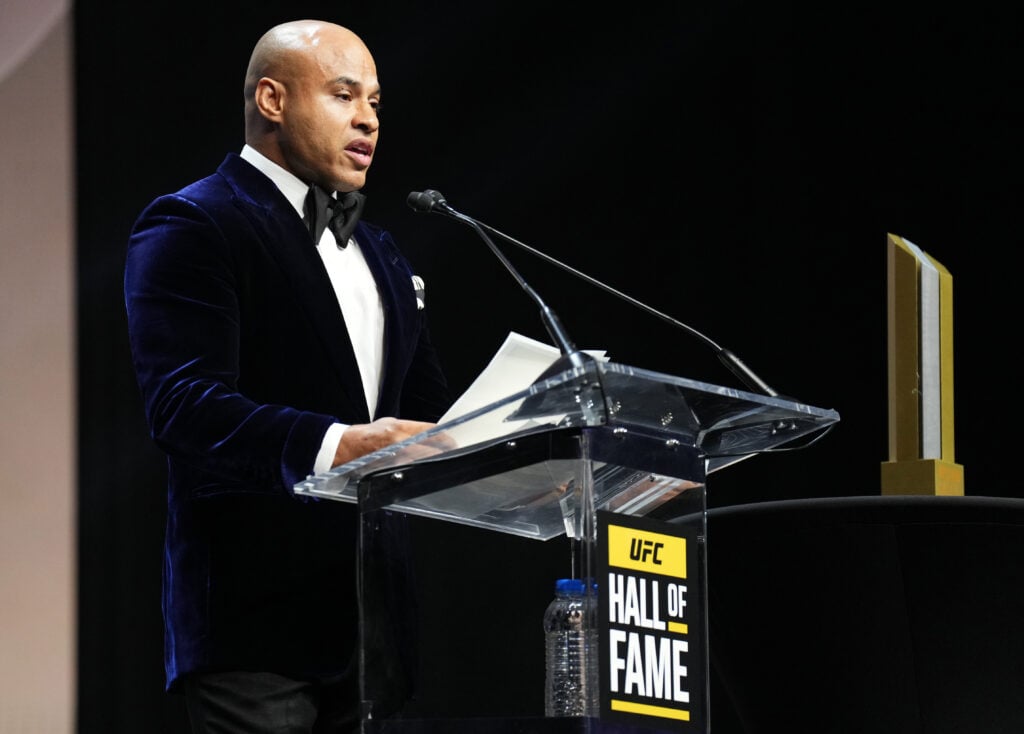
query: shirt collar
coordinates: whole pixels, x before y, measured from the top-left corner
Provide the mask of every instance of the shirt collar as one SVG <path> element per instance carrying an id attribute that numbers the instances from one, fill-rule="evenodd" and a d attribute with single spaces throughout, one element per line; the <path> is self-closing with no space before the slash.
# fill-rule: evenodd
<path id="1" fill-rule="evenodd" d="M 306 196 L 309 190 L 309 185 L 247 144 L 242 147 L 240 157 L 248 162 L 268 177 L 279 189 L 296 211 L 300 217 L 304 217 L 304 204 Z"/>

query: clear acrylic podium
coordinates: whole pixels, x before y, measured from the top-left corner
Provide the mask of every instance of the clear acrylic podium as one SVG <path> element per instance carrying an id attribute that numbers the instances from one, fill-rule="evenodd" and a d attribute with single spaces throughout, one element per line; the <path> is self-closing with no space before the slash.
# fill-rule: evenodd
<path id="1" fill-rule="evenodd" d="M 706 494 L 707 475 L 773 447 L 812 438 L 839 420 L 837 412 L 611 362 L 594 361 L 539 379 L 530 387 L 436 428 L 296 485 L 296 494 L 359 504 L 360 529 L 361 676 L 364 733 L 705 732 L 709 730 L 706 565 Z M 545 719 L 541 695 L 544 685 L 542 612 L 557 576 L 571 576 L 595 581 L 594 615 L 585 624 L 600 631 L 599 680 L 587 682 L 598 702 L 598 716 Z M 680 569 L 673 578 L 649 574 L 640 547 L 647 543 L 657 564 L 664 560 Z M 678 557 L 658 559 L 657 549 L 684 547 L 685 568 Z M 659 658 L 659 650 L 681 651 Z"/>

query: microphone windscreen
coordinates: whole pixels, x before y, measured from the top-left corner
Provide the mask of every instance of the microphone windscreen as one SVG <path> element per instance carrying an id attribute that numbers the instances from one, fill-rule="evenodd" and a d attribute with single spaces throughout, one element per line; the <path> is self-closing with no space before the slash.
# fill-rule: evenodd
<path id="1" fill-rule="evenodd" d="M 426 192 L 412 191 L 407 198 L 407 203 L 414 211 L 426 213 L 432 210 L 436 202 L 436 200 Z"/>

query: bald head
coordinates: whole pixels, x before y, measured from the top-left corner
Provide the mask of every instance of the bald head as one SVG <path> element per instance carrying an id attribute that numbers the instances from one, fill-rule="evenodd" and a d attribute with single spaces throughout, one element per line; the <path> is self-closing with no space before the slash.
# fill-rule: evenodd
<path id="1" fill-rule="evenodd" d="M 374 59 L 363 41 L 352 31 L 336 24 L 314 20 L 300 20 L 274 26 L 260 38 L 251 54 L 244 85 L 246 143 L 305 181 L 315 182 L 331 190 L 348 191 L 362 187 L 376 145 L 380 91 Z"/>
<path id="2" fill-rule="evenodd" d="M 260 78 L 270 78 L 286 84 L 293 83 L 315 65 L 318 52 L 322 52 L 325 44 L 338 44 L 359 46 L 369 55 L 362 41 L 355 33 L 339 25 L 317 20 L 298 20 L 277 25 L 268 30 L 258 41 L 252 52 L 247 69 L 244 85 L 245 115 L 247 143 L 251 126 L 258 127 L 261 120 L 254 97 Z"/>

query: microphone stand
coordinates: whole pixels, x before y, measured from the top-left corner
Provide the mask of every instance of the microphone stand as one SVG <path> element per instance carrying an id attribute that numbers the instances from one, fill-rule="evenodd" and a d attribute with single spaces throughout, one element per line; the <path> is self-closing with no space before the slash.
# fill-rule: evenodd
<path id="1" fill-rule="evenodd" d="M 542 317 L 546 311 L 554 321 L 557 328 L 562 329 L 553 314 L 523 280 L 483 230 L 488 230 L 508 242 L 585 281 L 676 327 L 684 330 L 704 343 L 715 351 L 720 361 L 745 385 L 752 390 L 770 397 L 779 397 L 778 393 L 760 378 L 735 354 L 692 327 L 637 300 L 550 256 L 486 224 L 458 212 L 451 207 L 440 193 L 434 190 L 409 194 L 408 202 L 412 208 L 418 211 L 440 211 L 473 227 L 510 271 L 520 284 L 542 306 Z M 574 352 L 575 347 L 565 342 Z M 563 348 L 563 356 L 568 353 Z"/>
<path id="2" fill-rule="evenodd" d="M 471 227 L 487 245 L 520 286 L 540 309 L 541 318 L 549 335 L 558 347 L 562 356 L 540 376 L 538 380 L 569 369 L 584 368 L 587 362 L 594 362 L 594 357 L 578 350 L 569 338 L 558 317 L 520 274 L 484 230 L 482 223 L 452 208 L 438 192 L 429 191 L 424 192 L 430 199 L 429 204 L 414 201 L 415 192 L 409 196 L 409 202 L 416 210 L 437 211 Z"/>

